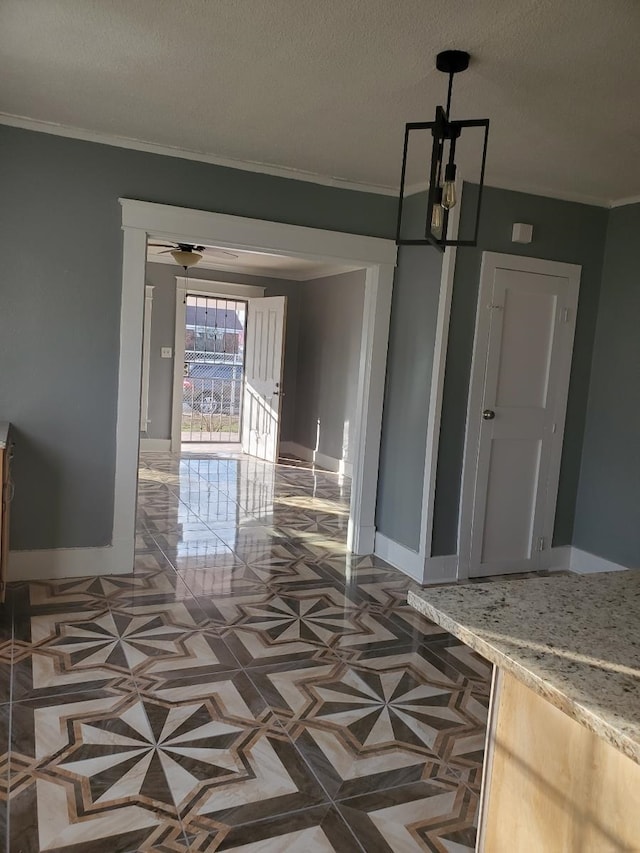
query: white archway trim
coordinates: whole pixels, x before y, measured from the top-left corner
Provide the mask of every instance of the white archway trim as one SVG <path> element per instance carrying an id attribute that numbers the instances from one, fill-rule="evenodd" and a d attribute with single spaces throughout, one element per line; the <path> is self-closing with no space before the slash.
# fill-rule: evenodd
<path id="1" fill-rule="evenodd" d="M 157 238 L 268 252 L 327 262 L 346 262 L 366 269 L 364 311 L 357 396 L 358 401 L 348 546 L 355 554 L 373 553 L 375 532 L 375 511 L 381 426 L 392 289 L 397 250 L 394 242 L 390 240 L 233 216 L 120 198 L 124 236 L 116 452 L 112 573 L 129 572 L 133 564 L 135 537 L 135 516 L 139 435 L 144 290 L 147 234 Z"/>

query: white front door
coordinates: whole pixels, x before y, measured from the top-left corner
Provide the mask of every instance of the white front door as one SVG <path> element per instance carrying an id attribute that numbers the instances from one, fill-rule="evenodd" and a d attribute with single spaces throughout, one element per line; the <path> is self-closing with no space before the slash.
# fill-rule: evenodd
<path id="1" fill-rule="evenodd" d="M 465 467 L 470 463 L 466 492 L 463 484 L 463 513 L 461 527 L 461 557 L 468 559 L 468 576 L 484 576 L 542 569 L 541 554 L 551 547 L 578 296 L 579 268 L 572 265 L 486 253 L 483 261 L 469 413 L 468 438 Z"/>
<path id="2" fill-rule="evenodd" d="M 286 313 L 286 296 L 249 299 L 245 346 L 245 380 L 242 437 L 242 446 L 245 453 L 270 462 L 277 462 L 279 447 L 280 421 L 282 396 L 282 378 Z"/>

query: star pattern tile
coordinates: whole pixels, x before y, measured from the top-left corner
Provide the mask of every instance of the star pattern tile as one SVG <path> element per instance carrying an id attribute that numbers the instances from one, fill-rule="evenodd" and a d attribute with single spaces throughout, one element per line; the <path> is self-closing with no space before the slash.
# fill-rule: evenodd
<path id="1" fill-rule="evenodd" d="M 0 797 L 0 828 L 8 850 L 24 853 L 210 853 L 214 851 L 336 853 L 435 851 L 469 853 L 474 849 L 490 676 L 487 663 L 405 604 L 413 582 L 375 557 L 353 557 L 345 546 L 351 483 L 345 478 L 293 461 L 273 467 L 228 450 L 215 454 L 141 454 L 134 571 L 120 575 L 12 584 L 0 618 Z"/>

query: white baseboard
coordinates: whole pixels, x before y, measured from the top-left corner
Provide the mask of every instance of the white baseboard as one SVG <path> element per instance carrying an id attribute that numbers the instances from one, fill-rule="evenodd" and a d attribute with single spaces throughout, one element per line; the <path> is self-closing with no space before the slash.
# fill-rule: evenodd
<path id="1" fill-rule="evenodd" d="M 423 585 L 428 585 L 457 582 L 458 560 L 457 554 L 423 559 L 420 554 L 392 540 L 380 533 L 376 533 L 374 553 Z M 541 568 L 550 571 L 570 571 L 580 574 L 585 574 L 628 570 L 629 567 L 618 564 L 571 546 L 561 546 L 547 550 Z"/>
<path id="2" fill-rule="evenodd" d="M 167 452 L 171 450 L 171 439 L 163 439 L 141 438 L 140 441 L 140 452 Z"/>
<path id="3" fill-rule="evenodd" d="M 569 571 L 571 563 L 571 554 L 572 550 L 571 546 L 556 546 L 542 552 L 541 569 L 549 571 Z"/>
<path id="4" fill-rule="evenodd" d="M 572 547 L 569 567 L 571 571 L 581 574 L 585 574 L 605 572 L 622 571 L 627 570 L 632 567 L 624 566 L 584 551 L 578 548 Z"/>
<path id="5" fill-rule="evenodd" d="M 356 530 L 352 524 L 352 520 L 349 519 L 348 526 L 347 547 L 349 551 L 355 555 L 364 556 L 374 554 L 376 530 L 375 526 L 363 526 Z"/>
<path id="6" fill-rule="evenodd" d="M 580 574 L 587 574 L 628 570 L 630 567 L 621 565 L 572 546 L 563 546 L 550 549 L 547 553 L 547 558 L 543 567 L 551 571 L 570 571 Z"/>
<path id="7" fill-rule="evenodd" d="M 375 554 L 414 579 L 422 585 L 430 585 L 456 582 L 458 567 L 458 555 L 451 555 L 432 557 L 426 559 L 419 553 L 389 538 L 378 532 L 375 537 Z"/>
<path id="8" fill-rule="evenodd" d="M 351 463 L 344 460 L 335 458 L 311 449 L 297 443 L 298 442 L 284 441 L 280 443 L 280 452 L 292 455 L 310 463 L 314 463 L 321 467 L 333 472 L 338 473 L 351 478 L 353 473 L 353 467 Z"/>
<path id="9" fill-rule="evenodd" d="M 423 583 L 424 569 L 424 558 L 417 552 L 377 532 L 375 536 L 374 554 L 409 576 L 421 584 Z"/>
<path id="10" fill-rule="evenodd" d="M 448 583 L 454 583 L 457 581 L 458 567 L 458 555 L 450 555 L 430 557 L 425 560 L 424 570 L 423 585 L 428 585 Z"/>
<path id="11" fill-rule="evenodd" d="M 11 551 L 9 555 L 7 579 L 11 581 L 30 580 L 46 580 L 63 578 L 127 573 L 133 571 L 133 564 L 130 547 L 105 546 L 93 548 L 75 548 Z"/>

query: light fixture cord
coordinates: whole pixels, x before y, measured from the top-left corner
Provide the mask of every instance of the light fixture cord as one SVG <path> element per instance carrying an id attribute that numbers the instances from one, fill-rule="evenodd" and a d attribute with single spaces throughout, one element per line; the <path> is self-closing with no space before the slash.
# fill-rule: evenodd
<path id="1" fill-rule="evenodd" d="M 452 90 L 454 74 L 453 72 L 450 72 L 449 76 L 448 91 L 447 96 L 446 117 L 448 121 L 450 117 L 450 108 L 452 96 Z"/>

